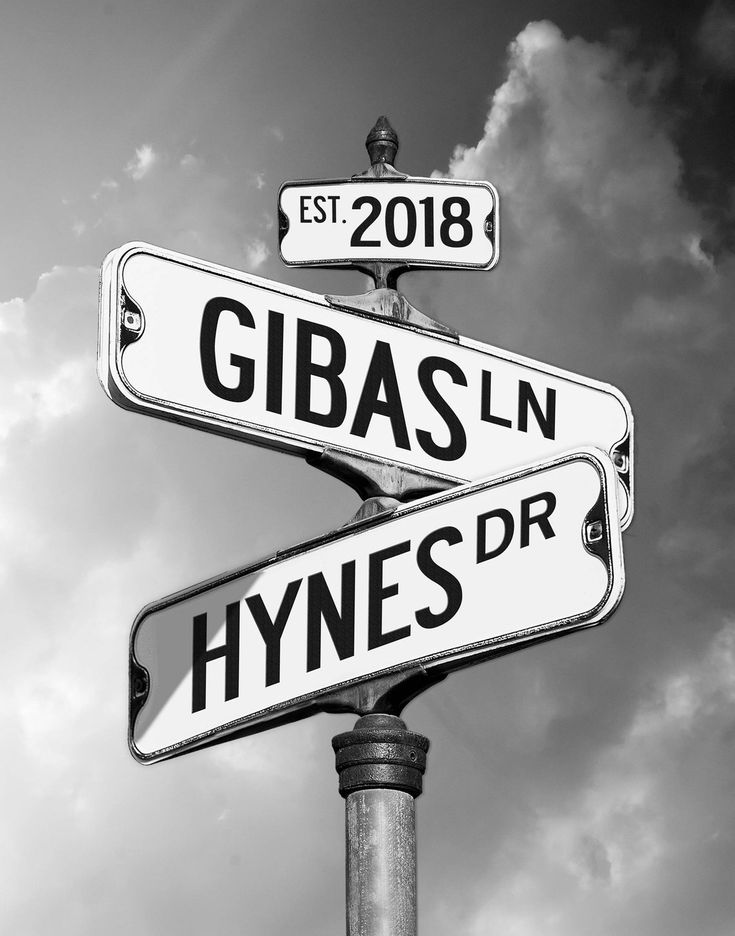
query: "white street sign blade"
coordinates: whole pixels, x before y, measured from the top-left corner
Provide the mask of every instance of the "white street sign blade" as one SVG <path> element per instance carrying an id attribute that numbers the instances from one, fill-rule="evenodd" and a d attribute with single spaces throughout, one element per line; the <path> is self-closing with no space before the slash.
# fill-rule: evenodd
<path id="1" fill-rule="evenodd" d="M 422 665 L 428 672 L 443 672 L 507 649 L 601 622 L 613 612 L 622 595 L 624 579 L 620 532 L 614 493 L 616 474 L 610 459 L 600 451 L 585 448 L 499 478 L 460 486 L 312 541 L 151 604 L 141 611 L 131 631 L 131 720 L 129 738 L 132 753 L 141 763 L 164 759 L 239 731 L 264 727 L 318 710 L 334 692 L 375 677 Z"/>
<path id="2" fill-rule="evenodd" d="M 499 255 L 498 195 L 491 183 L 409 177 L 405 179 L 363 179 L 285 182 L 279 192 L 279 236 L 281 257 L 287 265 L 317 266 L 322 264 L 352 266 L 368 262 L 392 262 L 414 267 L 489 269 L 497 263 Z"/>
<path id="3" fill-rule="evenodd" d="M 610 454 L 617 465 L 621 523 L 625 529 L 633 514 L 632 481 L 633 417 L 627 400 L 617 388 L 468 339 L 330 305 L 325 297 L 144 244 L 127 244 L 108 256 L 103 267 L 101 287 L 99 370 L 103 387 L 115 402 L 129 409 L 308 457 L 327 451 L 379 461 L 452 482 L 474 480 L 544 459 L 579 445 L 593 445 Z"/>

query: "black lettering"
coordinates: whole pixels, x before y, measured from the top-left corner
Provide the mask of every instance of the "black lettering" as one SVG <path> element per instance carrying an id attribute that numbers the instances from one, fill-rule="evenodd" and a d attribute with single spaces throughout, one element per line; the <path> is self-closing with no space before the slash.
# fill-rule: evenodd
<path id="1" fill-rule="evenodd" d="M 332 214 L 331 221 L 335 223 L 338 221 L 337 214 L 337 204 L 339 197 L 338 195 L 331 195 L 326 197 L 327 201 L 330 201 L 332 205 Z"/>
<path id="2" fill-rule="evenodd" d="M 546 408 L 544 412 L 530 384 L 524 380 L 519 380 L 518 420 L 518 430 L 527 432 L 529 406 L 533 411 L 534 415 L 544 437 L 553 440 L 555 435 L 556 391 L 552 388 L 546 388 Z"/>
<path id="3" fill-rule="evenodd" d="M 306 217 L 306 203 L 312 196 L 301 195 L 300 198 L 300 223 L 311 223 L 311 219 Z"/>
<path id="4" fill-rule="evenodd" d="M 352 434 L 362 438 L 366 436 L 374 414 L 389 417 L 396 447 L 410 449 L 409 438 L 390 346 L 387 342 L 377 340 L 365 380 L 351 430 Z M 378 399 L 382 388 L 384 395 L 384 400 Z"/>
<path id="5" fill-rule="evenodd" d="M 322 572 L 318 572 L 308 576 L 307 614 L 307 671 L 313 671 L 321 666 L 321 623 L 323 618 L 339 659 L 343 660 L 354 655 L 355 599 L 355 560 L 342 564 L 341 591 L 341 612 L 338 612 Z"/>
<path id="6" fill-rule="evenodd" d="M 289 582 L 274 622 L 271 618 L 260 594 L 249 596 L 245 599 L 257 627 L 266 646 L 265 671 L 265 687 L 280 682 L 280 643 L 283 632 L 292 609 L 301 583 L 301 579 Z"/>
<path id="7" fill-rule="evenodd" d="M 353 210 L 368 205 L 370 209 L 368 215 L 356 228 L 351 237 L 350 246 L 361 247 L 380 247 L 380 240 L 365 240 L 362 236 L 372 224 L 379 216 L 381 209 L 381 204 L 379 200 L 371 196 L 362 196 L 354 200 L 352 207 Z"/>
<path id="8" fill-rule="evenodd" d="M 434 247 L 434 202 L 433 197 L 428 196 L 418 202 L 424 207 L 424 218 L 425 246 L 430 247 Z"/>
<path id="9" fill-rule="evenodd" d="M 545 540 L 556 535 L 548 519 L 556 507 L 556 496 L 551 492 L 544 492 L 521 500 L 520 537 L 520 544 L 522 548 L 528 546 L 530 541 L 530 524 L 539 524 Z M 530 513 L 531 506 L 542 501 L 546 503 L 545 510 L 533 517 Z"/>
<path id="10" fill-rule="evenodd" d="M 387 238 L 390 244 L 396 247 L 402 247 L 409 246 L 413 241 L 415 237 L 417 222 L 416 210 L 412 201 L 405 197 L 400 196 L 390 199 L 386 207 L 385 224 Z M 396 234 L 395 217 L 396 208 L 400 205 L 405 209 L 406 217 L 406 234 L 402 239 Z"/>
<path id="11" fill-rule="evenodd" d="M 296 371 L 295 394 L 295 418 L 317 425 L 333 428 L 341 425 L 346 415 L 346 394 L 344 386 L 338 375 L 344 370 L 346 359 L 346 350 L 344 341 L 337 331 L 320 323 L 299 319 L 297 325 Z M 327 381 L 331 392 L 330 407 L 326 413 L 318 413 L 311 409 L 311 386 L 313 376 Z M 331 346 L 331 358 L 328 364 L 320 365 L 314 363 L 312 359 L 312 340 L 314 336 L 326 339 Z"/>
<path id="12" fill-rule="evenodd" d="M 477 516 L 477 564 L 496 557 L 505 551 L 511 542 L 514 530 L 514 521 L 511 512 L 504 508 L 499 508 Z M 503 536 L 498 546 L 491 550 L 487 550 L 487 524 L 490 519 L 501 519 L 503 526 Z"/>
<path id="13" fill-rule="evenodd" d="M 447 199 L 443 204 L 443 219 L 440 229 L 440 237 L 443 244 L 453 247 L 462 247 L 468 245 L 472 238 L 472 227 L 469 221 L 470 205 L 466 198 L 460 197 L 453 197 Z M 451 228 L 456 225 L 462 229 L 459 239 L 454 239 L 450 236 Z M 456 215 L 451 209 L 455 207 L 460 208 Z"/>
<path id="14" fill-rule="evenodd" d="M 322 195 L 316 195 L 314 198 L 314 205 L 318 213 L 313 220 L 317 223 L 322 223 L 326 218 L 326 214 L 323 205 L 326 197 Z"/>
<path id="15" fill-rule="evenodd" d="M 229 387 L 221 383 L 217 369 L 215 350 L 216 334 L 220 316 L 225 311 L 229 311 L 236 316 L 241 326 L 254 328 L 255 324 L 251 313 L 247 307 L 235 300 L 224 297 L 214 297 L 207 302 L 203 312 L 200 335 L 200 355 L 203 379 L 208 389 L 217 396 L 222 399 L 234 402 L 242 402 L 249 399 L 254 390 L 254 362 L 250 359 L 234 354 L 230 354 L 230 363 L 241 371 L 238 383 L 235 387 Z"/>
<path id="16" fill-rule="evenodd" d="M 225 656 L 225 701 L 237 698 L 239 694 L 240 602 L 226 605 L 225 643 L 207 651 L 207 613 L 202 613 L 193 617 L 192 666 L 192 713 L 206 709 L 206 672 L 207 662 Z"/>
<path id="17" fill-rule="evenodd" d="M 512 421 L 503 417 L 496 416 L 491 413 L 491 396 L 492 376 L 491 372 L 482 370 L 481 395 L 481 411 L 480 416 L 481 420 L 505 427 L 512 428 Z"/>
<path id="18" fill-rule="evenodd" d="M 467 387 L 467 379 L 460 367 L 455 363 L 442 357 L 434 356 L 423 359 L 419 364 L 418 377 L 421 388 L 428 400 L 445 422 L 450 432 L 450 438 L 447 446 L 439 446 L 428 431 L 421 429 L 416 430 L 416 437 L 422 449 L 430 456 L 445 461 L 452 461 L 461 457 L 466 449 L 466 435 L 461 422 L 445 399 L 441 396 L 434 383 L 433 376 L 438 370 L 447 373 L 455 384 Z"/>
<path id="19" fill-rule="evenodd" d="M 436 563 L 431 554 L 432 545 L 443 540 L 451 546 L 461 542 L 463 538 L 458 528 L 447 526 L 436 530 L 426 536 L 417 548 L 417 566 L 424 575 L 445 590 L 447 601 L 445 609 L 440 612 L 433 612 L 427 607 L 416 611 L 415 616 L 418 624 L 425 628 L 437 627 L 449 621 L 457 612 L 461 606 L 463 594 L 462 587 L 458 579 L 450 572 Z"/>
<path id="20" fill-rule="evenodd" d="M 369 555 L 368 600 L 368 651 L 403 638 L 410 634 L 410 624 L 385 633 L 382 628 L 383 604 L 384 599 L 398 594 L 399 587 L 397 583 L 383 585 L 383 565 L 386 560 L 408 552 L 410 548 L 410 541 L 406 541 Z"/>
<path id="21" fill-rule="evenodd" d="M 266 408 L 269 412 L 282 414 L 283 359 L 284 331 L 284 315 L 269 309 L 268 332 L 267 359 Z"/>

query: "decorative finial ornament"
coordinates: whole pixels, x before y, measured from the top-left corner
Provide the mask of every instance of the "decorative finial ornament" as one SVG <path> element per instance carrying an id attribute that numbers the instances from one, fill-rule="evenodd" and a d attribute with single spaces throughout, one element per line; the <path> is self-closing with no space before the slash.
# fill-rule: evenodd
<path id="1" fill-rule="evenodd" d="M 398 137 L 386 116 L 380 116 L 369 133 L 365 143 L 372 165 L 381 163 L 393 166 L 399 146 Z"/>

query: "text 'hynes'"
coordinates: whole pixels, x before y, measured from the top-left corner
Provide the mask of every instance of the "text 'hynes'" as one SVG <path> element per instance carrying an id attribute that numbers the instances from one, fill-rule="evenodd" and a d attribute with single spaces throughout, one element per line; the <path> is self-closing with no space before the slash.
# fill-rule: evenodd
<path id="1" fill-rule="evenodd" d="M 385 601 L 399 594 L 400 585 L 397 573 L 391 575 L 389 563 L 401 556 L 412 554 L 419 571 L 444 592 L 445 604 L 439 611 L 427 606 L 415 609 L 414 620 L 421 628 L 436 628 L 449 622 L 462 607 L 463 591 L 460 579 L 447 565 L 460 566 L 467 561 L 467 550 L 443 566 L 431 551 L 440 542 L 452 547 L 465 543 L 465 534 L 456 526 L 448 525 L 432 530 L 415 546 L 409 538 L 370 553 L 359 565 L 354 558 L 341 563 L 339 610 L 322 571 L 287 582 L 277 608 L 269 610 L 259 592 L 251 592 L 243 600 L 227 604 L 225 611 L 225 643 L 208 649 L 208 614 L 195 614 L 192 625 L 192 712 L 202 711 L 207 705 L 207 663 L 225 657 L 224 699 L 228 701 L 238 697 L 240 690 L 241 614 L 243 603 L 265 646 L 264 686 L 272 686 L 281 679 L 281 638 L 292 617 L 297 596 L 305 594 L 292 623 L 303 634 L 304 666 L 307 673 L 321 666 L 322 623 L 325 627 L 340 661 L 355 654 L 356 614 L 356 578 L 358 574 L 367 578 L 367 609 L 363 637 L 367 651 L 410 637 L 412 624 L 404 622 L 384 630 Z M 550 490 L 520 500 L 517 523 L 512 511 L 503 507 L 484 512 L 477 516 L 470 547 L 470 561 L 479 564 L 502 555 L 517 538 L 518 549 L 530 546 L 532 526 L 537 526 L 543 539 L 550 539 L 555 533 L 550 519 L 556 506 L 556 497 Z"/>

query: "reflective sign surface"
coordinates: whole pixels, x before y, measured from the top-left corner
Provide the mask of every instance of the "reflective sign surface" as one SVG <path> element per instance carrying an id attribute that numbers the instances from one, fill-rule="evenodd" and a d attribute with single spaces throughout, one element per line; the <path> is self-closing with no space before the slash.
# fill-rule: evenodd
<path id="1" fill-rule="evenodd" d="M 508 476 L 465 485 L 316 540 L 147 606 L 136 619 L 131 636 L 131 751 L 143 763 L 168 757 L 236 731 L 317 710 L 334 689 L 421 663 L 428 670 L 454 668 L 501 649 L 603 621 L 613 611 L 623 592 L 623 571 L 619 524 L 614 501 L 615 471 L 605 453 L 585 449 Z"/>
<path id="2" fill-rule="evenodd" d="M 280 251 L 284 262 L 294 265 L 349 264 L 370 261 L 396 262 L 425 267 L 452 267 L 488 269 L 498 261 L 498 196 L 490 183 L 416 178 L 391 181 L 368 179 L 284 183 L 279 193 Z"/>
<path id="3" fill-rule="evenodd" d="M 611 454 L 618 467 L 618 493 L 623 528 L 632 518 L 632 415 L 625 397 L 614 387 L 467 339 L 331 306 L 325 297 L 145 245 L 126 245 L 106 258 L 102 276 L 99 369 L 105 391 L 122 407 L 307 456 L 329 451 L 374 459 L 454 482 L 472 480 L 528 464 L 580 445 L 593 445 Z"/>

